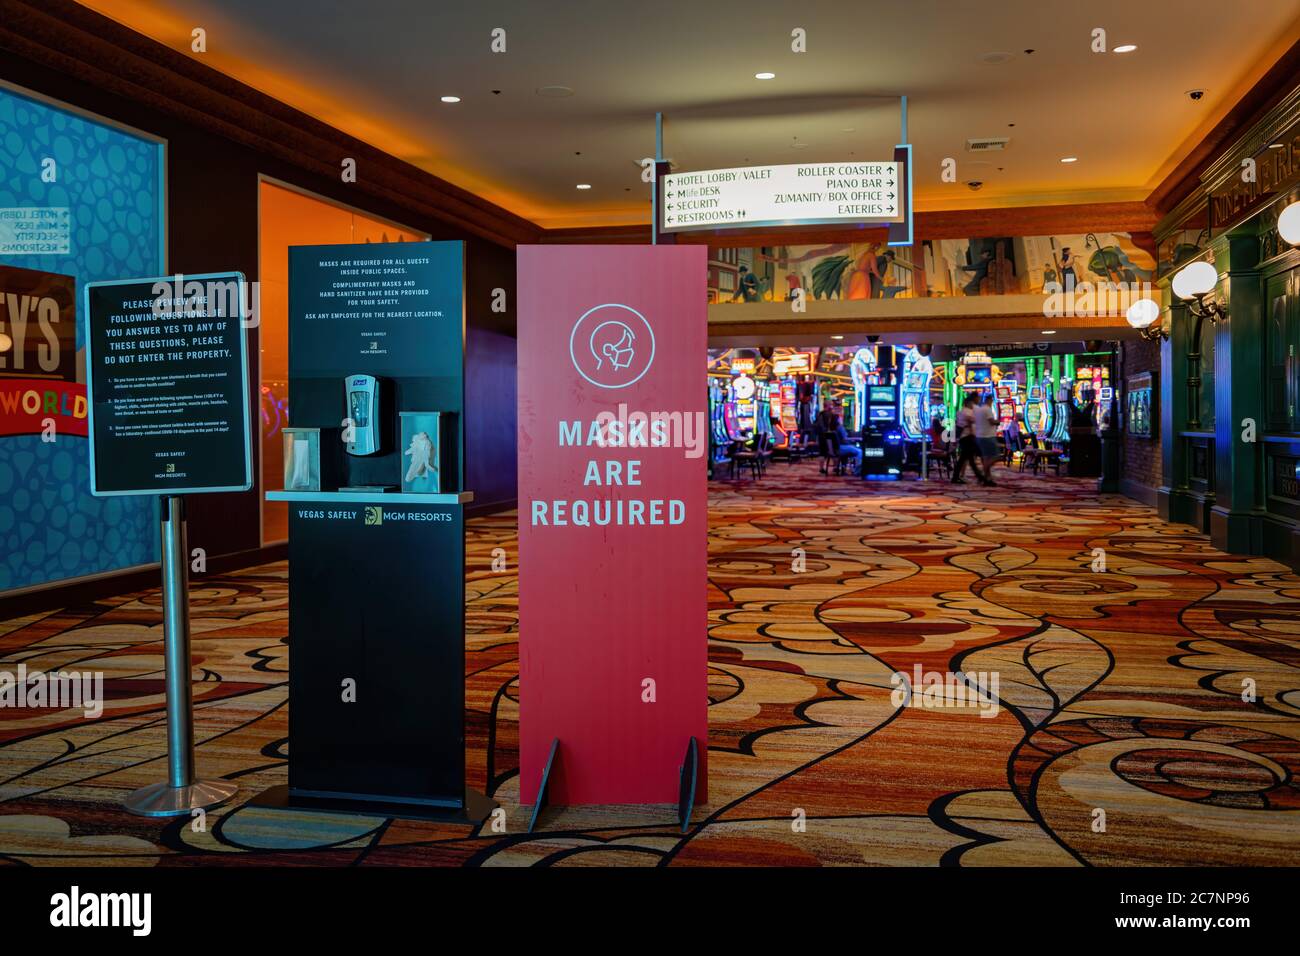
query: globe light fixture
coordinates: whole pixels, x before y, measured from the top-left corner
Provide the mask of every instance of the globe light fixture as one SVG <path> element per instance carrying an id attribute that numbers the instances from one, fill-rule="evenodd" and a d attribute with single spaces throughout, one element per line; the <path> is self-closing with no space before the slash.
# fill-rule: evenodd
<path id="1" fill-rule="evenodd" d="M 1168 332 L 1157 324 L 1160 317 L 1160 305 L 1147 297 L 1135 301 L 1129 306 L 1126 312 L 1126 319 L 1129 325 L 1140 333 L 1143 338 L 1151 341 L 1168 338 Z"/>
<path id="2" fill-rule="evenodd" d="M 1212 323 L 1226 317 L 1226 312 L 1221 303 L 1211 296 L 1217 284 L 1218 274 L 1214 266 L 1202 259 L 1185 265 L 1174 277 L 1172 287 L 1175 295 L 1182 300 L 1189 301 L 1188 310 L 1199 320 L 1208 318 Z"/>
<path id="3" fill-rule="evenodd" d="M 1290 245 L 1300 245 L 1300 200 L 1290 204 L 1282 210 L 1277 221 L 1277 229 L 1282 239 Z"/>
<path id="4" fill-rule="evenodd" d="M 1188 264 L 1175 275 L 1172 285 L 1174 293 L 1181 299 L 1188 300 L 1205 295 L 1212 291 L 1217 283 L 1217 272 L 1212 264 L 1204 261 L 1197 261 Z"/>

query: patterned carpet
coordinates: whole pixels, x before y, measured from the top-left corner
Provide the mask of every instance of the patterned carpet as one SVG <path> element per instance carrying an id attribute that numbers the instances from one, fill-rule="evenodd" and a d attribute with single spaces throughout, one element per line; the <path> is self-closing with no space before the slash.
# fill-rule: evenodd
<path id="1" fill-rule="evenodd" d="M 492 548 L 514 553 L 514 515 L 477 519 L 470 524 L 467 750 L 471 783 L 494 794 L 506 808 L 505 832 L 369 817 L 287 813 L 243 806 L 252 795 L 286 781 L 288 663 L 285 564 L 196 581 L 192 594 L 199 770 L 240 782 L 238 802 L 209 814 L 205 826 L 137 818 L 119 808 L 126 792 L 164 777 L 160 601 L 157 590 L 0 623 L 0 670 L 103 670 L 108 703 L 100 720 L 49 710 L 0 710 L 0 859 L 11 865 L 520 865 L 988 865 L 1300 864 L 1300 579 L 1274 562 L 1223 555 L 1189 527 L 1169 525 L 1127 498 L 1095 495 L 1091 482 L 1009 475 L 999 488 L 912 483 L 872 486 L 780 462 L 761 481 L 713 482 L 710 518 L 710 803 L 683 836 L 666 806 L 551 810 L 531 837 L 517 799 L 516 578 L 491 571 Z"/>

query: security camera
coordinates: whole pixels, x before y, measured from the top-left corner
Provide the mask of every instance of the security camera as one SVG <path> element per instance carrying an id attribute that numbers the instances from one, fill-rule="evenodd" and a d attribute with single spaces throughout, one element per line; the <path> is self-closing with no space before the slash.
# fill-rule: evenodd
<path id="1" fill-rule="evenodd" d="M 1206 91 L 1203 89 L 1194 89 L 1187 92 L 1187 96 L 1193 101 L 1200 101 L 1204 96 Z"/>
<path id="2" fill-rule="evenodd" d="M 983 187 L 983 181 L 974 180 L 967 183 L 968 187 L 973 191 L 977 191 Z"/>

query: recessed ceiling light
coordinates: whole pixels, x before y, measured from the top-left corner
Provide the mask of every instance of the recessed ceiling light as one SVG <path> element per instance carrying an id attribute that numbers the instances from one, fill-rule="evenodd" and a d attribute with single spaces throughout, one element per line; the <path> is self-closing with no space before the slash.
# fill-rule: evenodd
<path id="1" fill-rule="evenodd" d="M 760 72 L 755 74 L 755 78 L 759 80 L 770 80 L 775 78 L 775 73 L 771 72 Z"/>
<path id="2" fill-rule="evenodd" d="M 1137 48 L 1136 44 L 1126 44 L 1115 47 L 1112 52 L 1119 54 L 1129 53 L 1135 51 Z"/>
<path id="3" fill-rule="evenodd" d="M 797 142 L 791 143 L 791 148 L 796 149 L 807 149 L 809 144 L 805 143 Z"/>
<path id="4" fill-rule="evenodd" d="M 446 95 L 441 97 L 440 96 L 441 102 L 451 104 L 460 102 L 460 97 L 452 95 Z"/>
<path id="5" fill-rule="evenodd" d="M 831 338 L 838 341 L 844 339 L 844 335 L 832 335 Z"/>
<path id="6" fill-rule="evenodd" d="M 851 128 L 844 128 L 840 131 L 847 133 L 850 133 L 855 132 L 855 128 L 849 127 Z"/>
<path id="7" fill-rule="evenodd" d="M 580 190 L 588 190 L 592 188 L 590 184 L 582 183 L 576 185 L 576 188 Z"/>
<path id="8" fill-rule="evenodd" d="M 1040 334 L 1047 335 L 1052 335 L 1056 334 L 1056 330 L 1043 330 Z"/>
<path id="9" fill-rule="evenodd" d="M 1008 61 L 1013 57 L 1012 53 L 1005 51 L 995 51 L 982 54 L 979 57 L 980 61 L 986 64 L 993 65 L 999 65 Z"/>
<path id="10" fill-rule="evenodd" d="M 558 85 L 548 85 L 546 86 L 538 87 L 535 92 L 539 96 L 551 98 L 560 98 L 574 95 L 574 90 L 566 86 Z"/>
<path id="11" fill-rule="evenodd" d="M 1060 159 L 1060 163 L 1069 164 L 1074 163 L 1078 161 L 1078 158 L 1074 156 L 1067 156 Z"/>

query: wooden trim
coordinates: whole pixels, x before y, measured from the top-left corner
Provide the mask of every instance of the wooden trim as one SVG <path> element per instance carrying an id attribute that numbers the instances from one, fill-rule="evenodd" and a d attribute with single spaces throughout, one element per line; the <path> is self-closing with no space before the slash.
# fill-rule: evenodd
<path id="1" fill-rule="evenodd" d="M 916 212 L 916 234 L 919 240 L 1008 236 L 1015 237 L 1071 235 L 1089 232 L 1112 232 L 1136 234 L 1152 231 L 1159 217 L 1146 202 L 1127 202 L 1072 204 L 928 212 Z"/>
<path id="2" fill-rule="evenodd" d="M 344 157 L 357 159 L 357 192 L 400 206 L 512 249 L 518 242 L 536 242 L 543 231 L 536 224 L 294 109 L 168 47 L 69 0 L 0 0 L 0 51 L 20 57 L 245 146 L 317 176 L 338 178 Z"/>
<path id="3" fill-rule="evenodd" d="M 649 244 L 651 240 L 651 230 L 650 223 L 645 224 L 549 229 L 544 230 L 536 241 L 545 244 Z"/>

